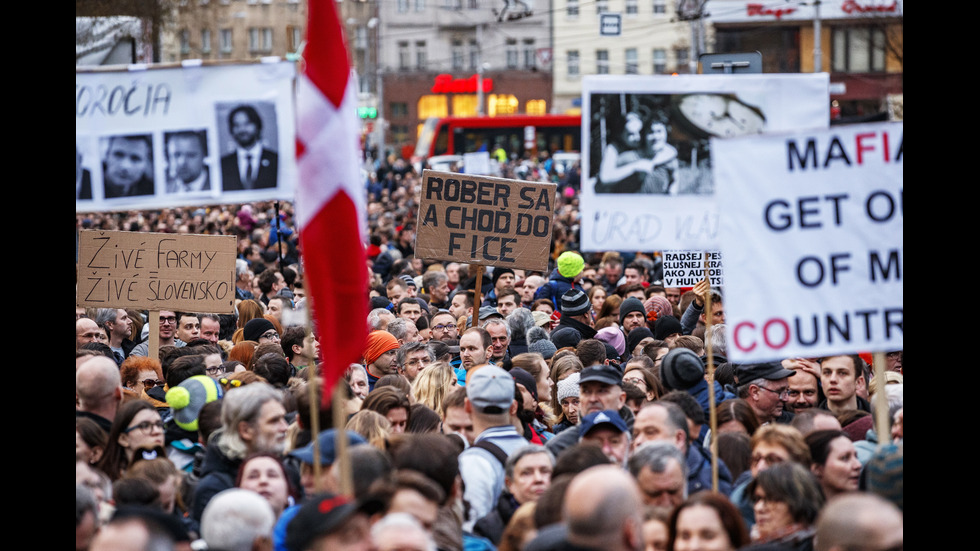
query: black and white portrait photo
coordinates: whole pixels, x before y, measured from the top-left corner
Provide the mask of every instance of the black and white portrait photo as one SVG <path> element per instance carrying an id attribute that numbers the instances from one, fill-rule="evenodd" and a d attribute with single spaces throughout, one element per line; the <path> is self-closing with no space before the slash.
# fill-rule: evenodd
<path id="1" fill-rule="evenodd" d="M 219 132 L 222 132 L 222 153 L 221 160 L 222 188 L 224 192 L 270 188 L 277 187 L 279 162 L 276 142 L 277 128 L 275 105 L 270 102 L 256 102 L 250 104 L 218 105 Z"/>
<path id="2" fill-rule="evenodd" d="M 166 194 L 187 194 L 211 191 L 211 181 L 206 130 L 189 130 L 185 130 L 165 133 L 164 137 L 166 156 Z"/>
<path id="3" fill-rule="evenodd" d="M 117 135 L 101 138 L 104 153 L 103 160 L 104 196 L 107 199 L 125 197 L 154 195 L 153 166 L 153 143 L 151 134 L 139 134 L 135 135 Z"/>

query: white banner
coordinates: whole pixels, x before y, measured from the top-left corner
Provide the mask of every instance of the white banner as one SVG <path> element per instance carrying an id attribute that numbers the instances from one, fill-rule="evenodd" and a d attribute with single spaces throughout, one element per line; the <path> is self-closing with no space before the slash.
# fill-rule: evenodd
<path id="1" fill-rule="evenodd" d="M 664 288 L 683 287 L 692 287 L 705 278 L 705 256 L 707 256 L 707 268 L 711 286 L 715 288 L 724 287 L 724 276 L 721 251 L 710 251 L 704 252 L 696 250 L 668 250 L 662 252 L 663 284 Z"/>
<path id="2" fill-rule="evenodd" d="M 712 141 L 719 202 L 723 207 L 721 219 L 722 252 L 730 269 L 726 279 L 725 307 L 729 358 L 734 361 L 762 361 L 903 348 L 903 122 L 842 126 L 820 131 Z"/>
<path id="3" fill-rule="evenodd" d="M 829 75 L 813 74 L 692 75 L 665 76 L 588 76 L 583 79 L 582 169 L 582 251 L 624 251 L 678 249 L 718 249 L 718 213 L 712 169 L 711 138 L 740 136 L 765 132 L 827 127 L 829 123 Z"/>
<path id="4" fill-rule="evenodd" d="M 293 200 L 296 178 L 293 86 L 295 63 L 279 61 L 266 63 L 138 69 L 76 71 L 76 211 L 121 210 L 280 199 Z"/>

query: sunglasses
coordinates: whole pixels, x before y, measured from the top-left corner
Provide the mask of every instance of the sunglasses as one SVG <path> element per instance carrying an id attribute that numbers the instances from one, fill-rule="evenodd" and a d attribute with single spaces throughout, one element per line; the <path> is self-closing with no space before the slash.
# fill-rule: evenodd
<path id="1" fill-rule="evenodd" d="M 156 386 L 164 386 L 166 383 L 162 380 L 147 379 L 142 381 L 145 389 L 150 389 Z"/>

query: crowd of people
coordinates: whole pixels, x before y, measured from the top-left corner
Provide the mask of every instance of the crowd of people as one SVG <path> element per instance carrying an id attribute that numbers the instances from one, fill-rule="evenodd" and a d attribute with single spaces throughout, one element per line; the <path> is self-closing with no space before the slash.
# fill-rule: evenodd
<path id="1" fill-rule="evenodd" d="M 504 164 L 503 176 L 555 180 L 561 185 L 548 272 L 417 259 L 413 247 L 421 175 L 410 164 L 396 160 L 378 168 L 366 181 L 369 221 L 367 318 L 349 320 L 368 326 L 361 361 L 350 365 L 328 404 L 312 381 L 322 336 L 310 326 L 301 255 L 291 204 L 274 202 L 138 212 L 76 214 L 76 228 L 237 235 L 235 314 L 159 311 L 159 325 L 151 328 L 149 312 L 124 308 L 76 308 L 76 549 L 340 550 L 717 550 L 900 549 L 903 541 L 903 352 L 889 350 L 877 371 L 867 353 L 739 365 L 726 358 L 724 294 L 703 281 L 690 289 L 661 286 L 657 252 L 579 252 L 577 187 L 542 163 Z M 151 357 L 150 330 L 158 331 L 159 352 Z"/>

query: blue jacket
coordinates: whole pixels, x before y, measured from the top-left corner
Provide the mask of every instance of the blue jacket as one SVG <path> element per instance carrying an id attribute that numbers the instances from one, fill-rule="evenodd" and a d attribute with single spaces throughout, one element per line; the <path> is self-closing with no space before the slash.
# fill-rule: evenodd
<path id="1" fill-rule="evenodd" d="M 556 311 L 561 311 L 561 299 L 562 295 L 573 287 L 584 291 L 580 284 L 575 284 L 573 280 L 565 277 L 560 274 L 556 267 L 549 276 L 549 281 L 539 287 L 536 291 L 534 297 L 535 301 L 543 298 L 551 300 L 554 306 Z"/>
<path id="2" fill-rule="evenodd" d="M 688 496 L 703 490 L 712 490 L 712 471 L 710 457 L 696 441 L 689 441 L 687 457 L 688 477 Z M 718 491 L 726 496 L 730 495 L 732 491 L 732 476 L 723 461 L 719 457 L 718 462 Z"/>

